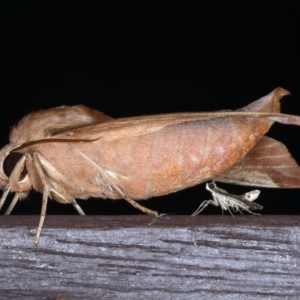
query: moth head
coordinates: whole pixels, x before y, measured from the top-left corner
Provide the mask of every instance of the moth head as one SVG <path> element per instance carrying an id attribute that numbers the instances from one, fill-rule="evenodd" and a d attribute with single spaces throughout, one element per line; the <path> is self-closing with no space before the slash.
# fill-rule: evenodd
<path id="1" fill-rule="evenodd" d="M 0 189 L 5 190 L 9 185 L 11 192 L 23 192 L 27 191 L 31 188 L 31 184 L 27 173 L 26 164 L 26 156 L 21 153 L 12 151 L 8 145 L 1 149 L 0 154 Z"/>

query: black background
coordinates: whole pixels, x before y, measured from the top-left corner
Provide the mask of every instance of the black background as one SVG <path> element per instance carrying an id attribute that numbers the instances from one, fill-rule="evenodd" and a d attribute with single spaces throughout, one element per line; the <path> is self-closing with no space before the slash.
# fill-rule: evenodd
<path id="1" fill-rule="evenodd" d="M 10 127 L 20 118 L 31 111 L 62 105 L 84 104 L 103 111 L 113 117 L 119 117 L 170 112 L 205 111 L 224 109 L 237 109 L 267 94 L 279 85 L 293 92 L 291 96 L 283 99 L 282 112 L 300 115 L 299 62 L 299 40 L 297 8 L 284 5 L 268 7 L 219 4 L 195 4 L 198 2 L 161 2 L 98 1 L 94 6 L 83 1 L 41 1 L 25 2 L 18 1 L 3 1 L 0 5 L 2 27 L 1 52 L 1 145 L 7 144 Z M 202 200 L 210 197 L 204 184 L 184 191 L 143 202 L 146 206 L 160 211 L 189 214 L 193 212 Z M 285 190 L 263 189 L 258 202 L 264 206 L 263 214 L 300 214 L 300 190 Z M 117 214 L 140 213 L 123 201 L 99 200 L 79 201 L 87 214 Z M 272 128 L 269 135 L 285 143 L 296 160 L 300 163 L 300 128 L 275 124 Z M 41 195 L 33 191 L 29 198 L 16 206 L 14 214 L 40 213 Z M 47 213 L 75 213 L 72 206 L 49 201 Z M 234 193 L 245 193 L 249 188 L 227 185 L 227 189 Z M 220 208 L 207 208 L 206 213 L 221 213 Z"/>

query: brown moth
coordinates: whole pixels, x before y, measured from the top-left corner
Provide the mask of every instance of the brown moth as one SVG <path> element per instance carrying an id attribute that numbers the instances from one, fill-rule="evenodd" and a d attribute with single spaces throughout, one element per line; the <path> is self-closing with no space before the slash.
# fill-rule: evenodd
<path id="1" fill-rule="evenodd" d="M 8 144 L 0 150 L 0 188 L 4 190 L 0 203 L 0 209 L 10 191 L 16 194 L 5 214 L 10 214 L 17 201 L 28 196 L 30 190 L 34 189 L 43 195 L 41 215 L 34 244 L 38 244 L 46 212 L 47 202 L 49 197 L 63 204 L 72 203 L 80 214 L 84 214 L 75 199 L 87 199 L 91 197 L 118 199 L 123 198 L 142 212 L 158 217 L 158 213 L 141 205 L 135 201 L 145 199 L 175 192 L 209 180 L 256 186 L 295 188 L 300 187 L 300 169 L 283 144 L 270 138 L 264 136 L 274 122 L 289 124 L 300 125 L 300 116 L 280 114 L 280 99 L 290 93 L 282 88 L 277 88 L 268 95 L 236 111 L 222 111 L 207 113 L 180 113 L 113 119 L 100 112 L 81 105 L 73 106 L 63 106 L 31 113 L 20 120 L 11 130 Z M 214 204 L 221 205 L 222 209 L 245 210 L 250 211 L 262 208 L 252 202 L 258 195 L 256 190 L 241 196 L 233 196 L 211 184 L 208 186 L 214 198 Z"/>

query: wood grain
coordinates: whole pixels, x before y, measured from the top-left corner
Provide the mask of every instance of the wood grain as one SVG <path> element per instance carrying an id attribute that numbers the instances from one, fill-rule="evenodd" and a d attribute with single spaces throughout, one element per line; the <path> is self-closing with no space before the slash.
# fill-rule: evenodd
<path id="1" fill-rule="evenodd" d="M 0 216 L 0 299 L 230 299 L 298 299 L 300 292 L 300 218 L 296 216 L 225 216 L 199 216 L 192 218 L 188 216 L 167 216 L 150 225 L 152 217 L 146 216 L 61 216 L 47 215 L 39 246 L 34 250 L 33 245 L 38 216 Z"/>

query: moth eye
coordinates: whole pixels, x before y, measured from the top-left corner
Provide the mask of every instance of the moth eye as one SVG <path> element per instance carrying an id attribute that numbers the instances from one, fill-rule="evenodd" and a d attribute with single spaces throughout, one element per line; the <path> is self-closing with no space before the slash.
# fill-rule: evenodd
<path id="1" fill-rule="evenodd" d="M 6 176 L 9 177 L 10 177 L 11 174 L 16 165 L 23 155 L 23 154 L 18 153 L 16 152 L 12 152 L 14 153 L 10 153 L 5 159 L 3 163 L 3 170 Z M 20 180 L 24 178 L 26 176 L 27 172 L 27 171 L 24 165 L 24 168 L 21 174 Z"/>

